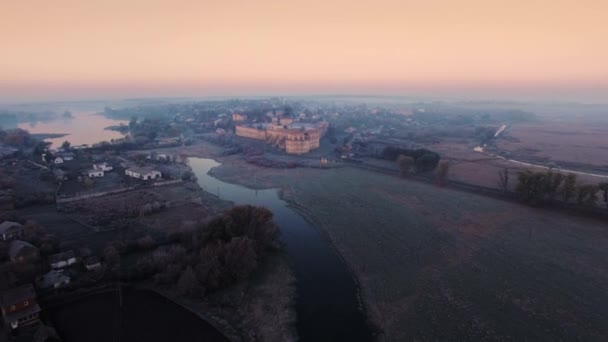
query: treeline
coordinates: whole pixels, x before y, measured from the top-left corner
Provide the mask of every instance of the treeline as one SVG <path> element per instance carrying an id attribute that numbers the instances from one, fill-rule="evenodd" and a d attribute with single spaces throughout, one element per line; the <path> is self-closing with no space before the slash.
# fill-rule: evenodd
<path id="1" fill-rule="evenodd" d="M 6 130 L 2 130 L 0 127 L 0 143 L 9 146 L 20 148 L 24 148 L 31 147 L 37 144 L 39 141 L 33 138 L 28 131 L 19 128 Z"/>
<path id="2" fill-rule="evenodd" d="M 608 208 L 608 183 L 605 182 L 597 184 L 583 184 L 579 183 L 576 175 L 571 173 L 566 175 L 551 170 L 543 172 L 535 172 L 527 170 L 518 174 L 518 181 L 515 190 L 519 197 L 525 202 L 534 205 L 548 204 L 558 202 L 576 205 L 582 207 L 596 207 L 600 202 L 598 194 L 602 193 L 602 201 Z"/>
<path id="3" fill-rule="evenodd" d="M 279 230 L 273 219 L 273 214 L 268 209 L 246 205 L 234 207 L 193 232 L 183 235 L 178 242 L 173 244 L 156 249 L 151 255 L 140 259 L 137 266 L 140 276 L 151 276 L 157 284 L 172 287 L 181 295 L 196 296 L 202 296 L 208 292 L 225 288 L 249 277 L 257 268 L 263 257 L 268 253 L 279 249 Z"/>
<path id="4" fill-rule="evenodd" d="M 384 159 L 398 162 L 400 169 L 403 173 L 406 171 L 402 168 L 408 168 L 408 172 L 412 170 L 416 172 L 424 172 L 433 171 L 437 166 L 441 158 L 438 153 L 425 149 L 410 149 L 388 146 L 382 151 L 381 156 Z"/>

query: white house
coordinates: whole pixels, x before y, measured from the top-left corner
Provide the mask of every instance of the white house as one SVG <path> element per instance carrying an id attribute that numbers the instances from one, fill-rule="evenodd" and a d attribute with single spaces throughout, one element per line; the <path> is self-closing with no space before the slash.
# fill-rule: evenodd
<path id="1" fill-rule="evenodd" d="M 49 256 L 49 261 L 51 268 L 56 269 L 61 269 L 72 265 L 76 263 L 76 257 L 74 251 L 70 250 L 70 251 L 60 253 Z"/>
<path id="2" fill-rule="evenodd" d="M 94 256 L 90 256 L 85 259 L 83 263 L 86 269 L 90 271 L 96 270 L 101 268 L 101 263 L 98 258 Z"/>
<path id="3" fill-rule="evenodd" d="M 161 172 L 155 170 L 143 168 L 133 167 L 125 170 L 125 174 L 130 177 L 139 179 L 146 180 L 160 179 L 162 176 Z"/>
<path id="4" fill-rule="evenodd" d="M 56 289 L 65 286 L 69 284 L 71 279 L 70 277 L 60 272 L 55 270 L 51 270 L 40 278 L 38 281 L 38 286 L 42 289 L 48 289 L 52 288 Z"/>
<path id="5" fill-rule="evenodd" d="M 64 162 L 64 161 L 61 157 L 57 157 L 53 160 L 54 164 L 63 164 Z"/>
<path id="6" fill-rule="evenodd" d="M 66 153 L 62 153 L 58 156 L 60 157 L 65 161 L 69 161 L 74 160 L 75 156 L 74 153 L 68 152 L 64 152 Z"/>
<path id="7" fill-rule="evenodd" d="M 90 169 L 92 170 L 88 170 L 87 173 L 89 178 L 103 177 L 104 175 L 104 171 L 100 170 Z"/>
<path id="8" fill-rule="evenodd" d="M 112 171 L 113 169 L 113 167 L 105 162 L 97 164 L 93 164 L 93 169 L 96 170 L 100 170 L 105 172 Z"/>

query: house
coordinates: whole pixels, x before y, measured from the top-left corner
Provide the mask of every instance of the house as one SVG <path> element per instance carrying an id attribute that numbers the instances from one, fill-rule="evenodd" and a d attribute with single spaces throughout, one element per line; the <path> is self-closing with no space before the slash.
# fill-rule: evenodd
<path id="1" fill-rule="evenodd" d="M 65 252 L 60 253 L 49 256 L 49 263 L 52 269 L 60 269 L 75 264 L 77 260 L 74 251 L 70 250 Z"/>
<path id="2" fill-rule="evenodd" d="M 160 179 L 162 176 L 161 172 L 154 170 L 145 168 L 133 167 L 132 167 L 125 170 L 125 174 L 130 177 L 139 179 L 146 180 Z"/>
<path id="3" fill-rule="evenodd" d="M 20 223 L 11 221 L 5 221 L 0 224 L 0 240 L 6 241 L 23 236 L 25 233 L 24 227 Z"/>
<path id="4" fill-rule="evenodd" d="M 28 242 L 23 241 L 19 240 L 15 240 L 10 243 L 9 248 L 9 257 L 11 261 L 16 262 L 26 262 L 34 260 L 38 258 L 39 252 L 37 248 Z"/>
<path id="5" fill-rule="evenodd" d="M 6 326 L 16 330 L 19 326 L 23 326 L 38 322 L 38 317 L 41 310 L 36 299 L 36 294 L 32 285 L 28 284 L 20 287 L 8 290 L 0 294 L 0 308 Z"/>
<path id="6" fill-rule="evenodd" d="M 98 257 L 94 256 L 90 256 L 86 258 L 83 263 L 86 270 L 91 271 L 96 270 L 101 268 L 101 263 Z"/>
<path id="7" fill-rule="evenodd" d="M 58 155 L 60 157 L 64 160 L 62 161 L 70 161 L 74 160 L 75 156 L 74 153 L 69 152 L 65 152 Z"/>
<path id="8" fill-rule="evenodd" d="M 104 171 L 100 170 L 91 169 L 87 171 L 87 174 L 90 179 L 91 178 L 104 177 Z"/>
<path id="9" fill-rule="evenodd" d="M 248 120 L 247 119 L 247 115 L 245 114 L 237 113 L 233 113 L 232 116 L 232 120 L 236 122 L 240 122 Z"/>
<path id="10" fill-rule="evenodd" d="M 55 289 L 66 286 L 70 283 L 71 278 L 63 273 L 56 270 L 52 270 L 47 273 L 37 280 L 37 284 L 40 289 Z"/>
<path id="11" fill-rule="evenodd" d="M 97 163 L 93 164 L 93 168 L 94 170 L 98 170 L 106 172 L 111 171 L 113 170 L 113 166 L 110 165 L 105 162 L 101 163 Z"/>

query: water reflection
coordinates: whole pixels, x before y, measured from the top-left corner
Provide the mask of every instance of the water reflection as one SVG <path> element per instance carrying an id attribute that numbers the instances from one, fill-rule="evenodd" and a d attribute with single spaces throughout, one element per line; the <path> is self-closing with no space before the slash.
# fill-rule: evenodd
<path id="1" fill-rule="evenodd" d="M 89 145 L 103 141 L 109 141 L 112 139 L 122 138 L 124 135 L 116 131 L 104 130 L 107 126 L 119 125 L 123 123 L 127 125 L 128 121 L 112 119 L 90 112 L 73 112 L 73 118 L 67 118 L 60 117 L 52 120 L 21 123 L 17 127 L 27 130 L 33 134 L 68 134 L 67 136 L 56 138 L 45 139 L 46 142 L 51 142 L 53 147 L 59 147 L 62 142 L 67 140 L 73 145 L 81 145 L 85 144 Z"/>

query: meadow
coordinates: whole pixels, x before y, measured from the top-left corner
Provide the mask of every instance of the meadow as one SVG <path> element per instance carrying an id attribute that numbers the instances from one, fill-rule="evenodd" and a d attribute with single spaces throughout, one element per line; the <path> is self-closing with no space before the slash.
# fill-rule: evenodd
<path id="1" fill-rule="evenodd" d="M 240 168 L 238 161 L 232 160 L 212 171 L 218 178 L 250 185 L 282 187 L 284 197 L 321 229 L 335 246 L 359 281 L 364 302 L 371 320 L 381 331 L 381 339 L 388 341 L 421 340 L 538 340 L 543 341 L 576 340 L 600 341 L 608 338 L 608 295 L 604 290 L 608 285 L 608 250 L 608 232 L 604 222 L 578 217 L 572 217 L 553 211 L 535 208 L 403 179 L 350 168 L 331 170 L 295 170 L 263 172 L 253 167 Z"/>

